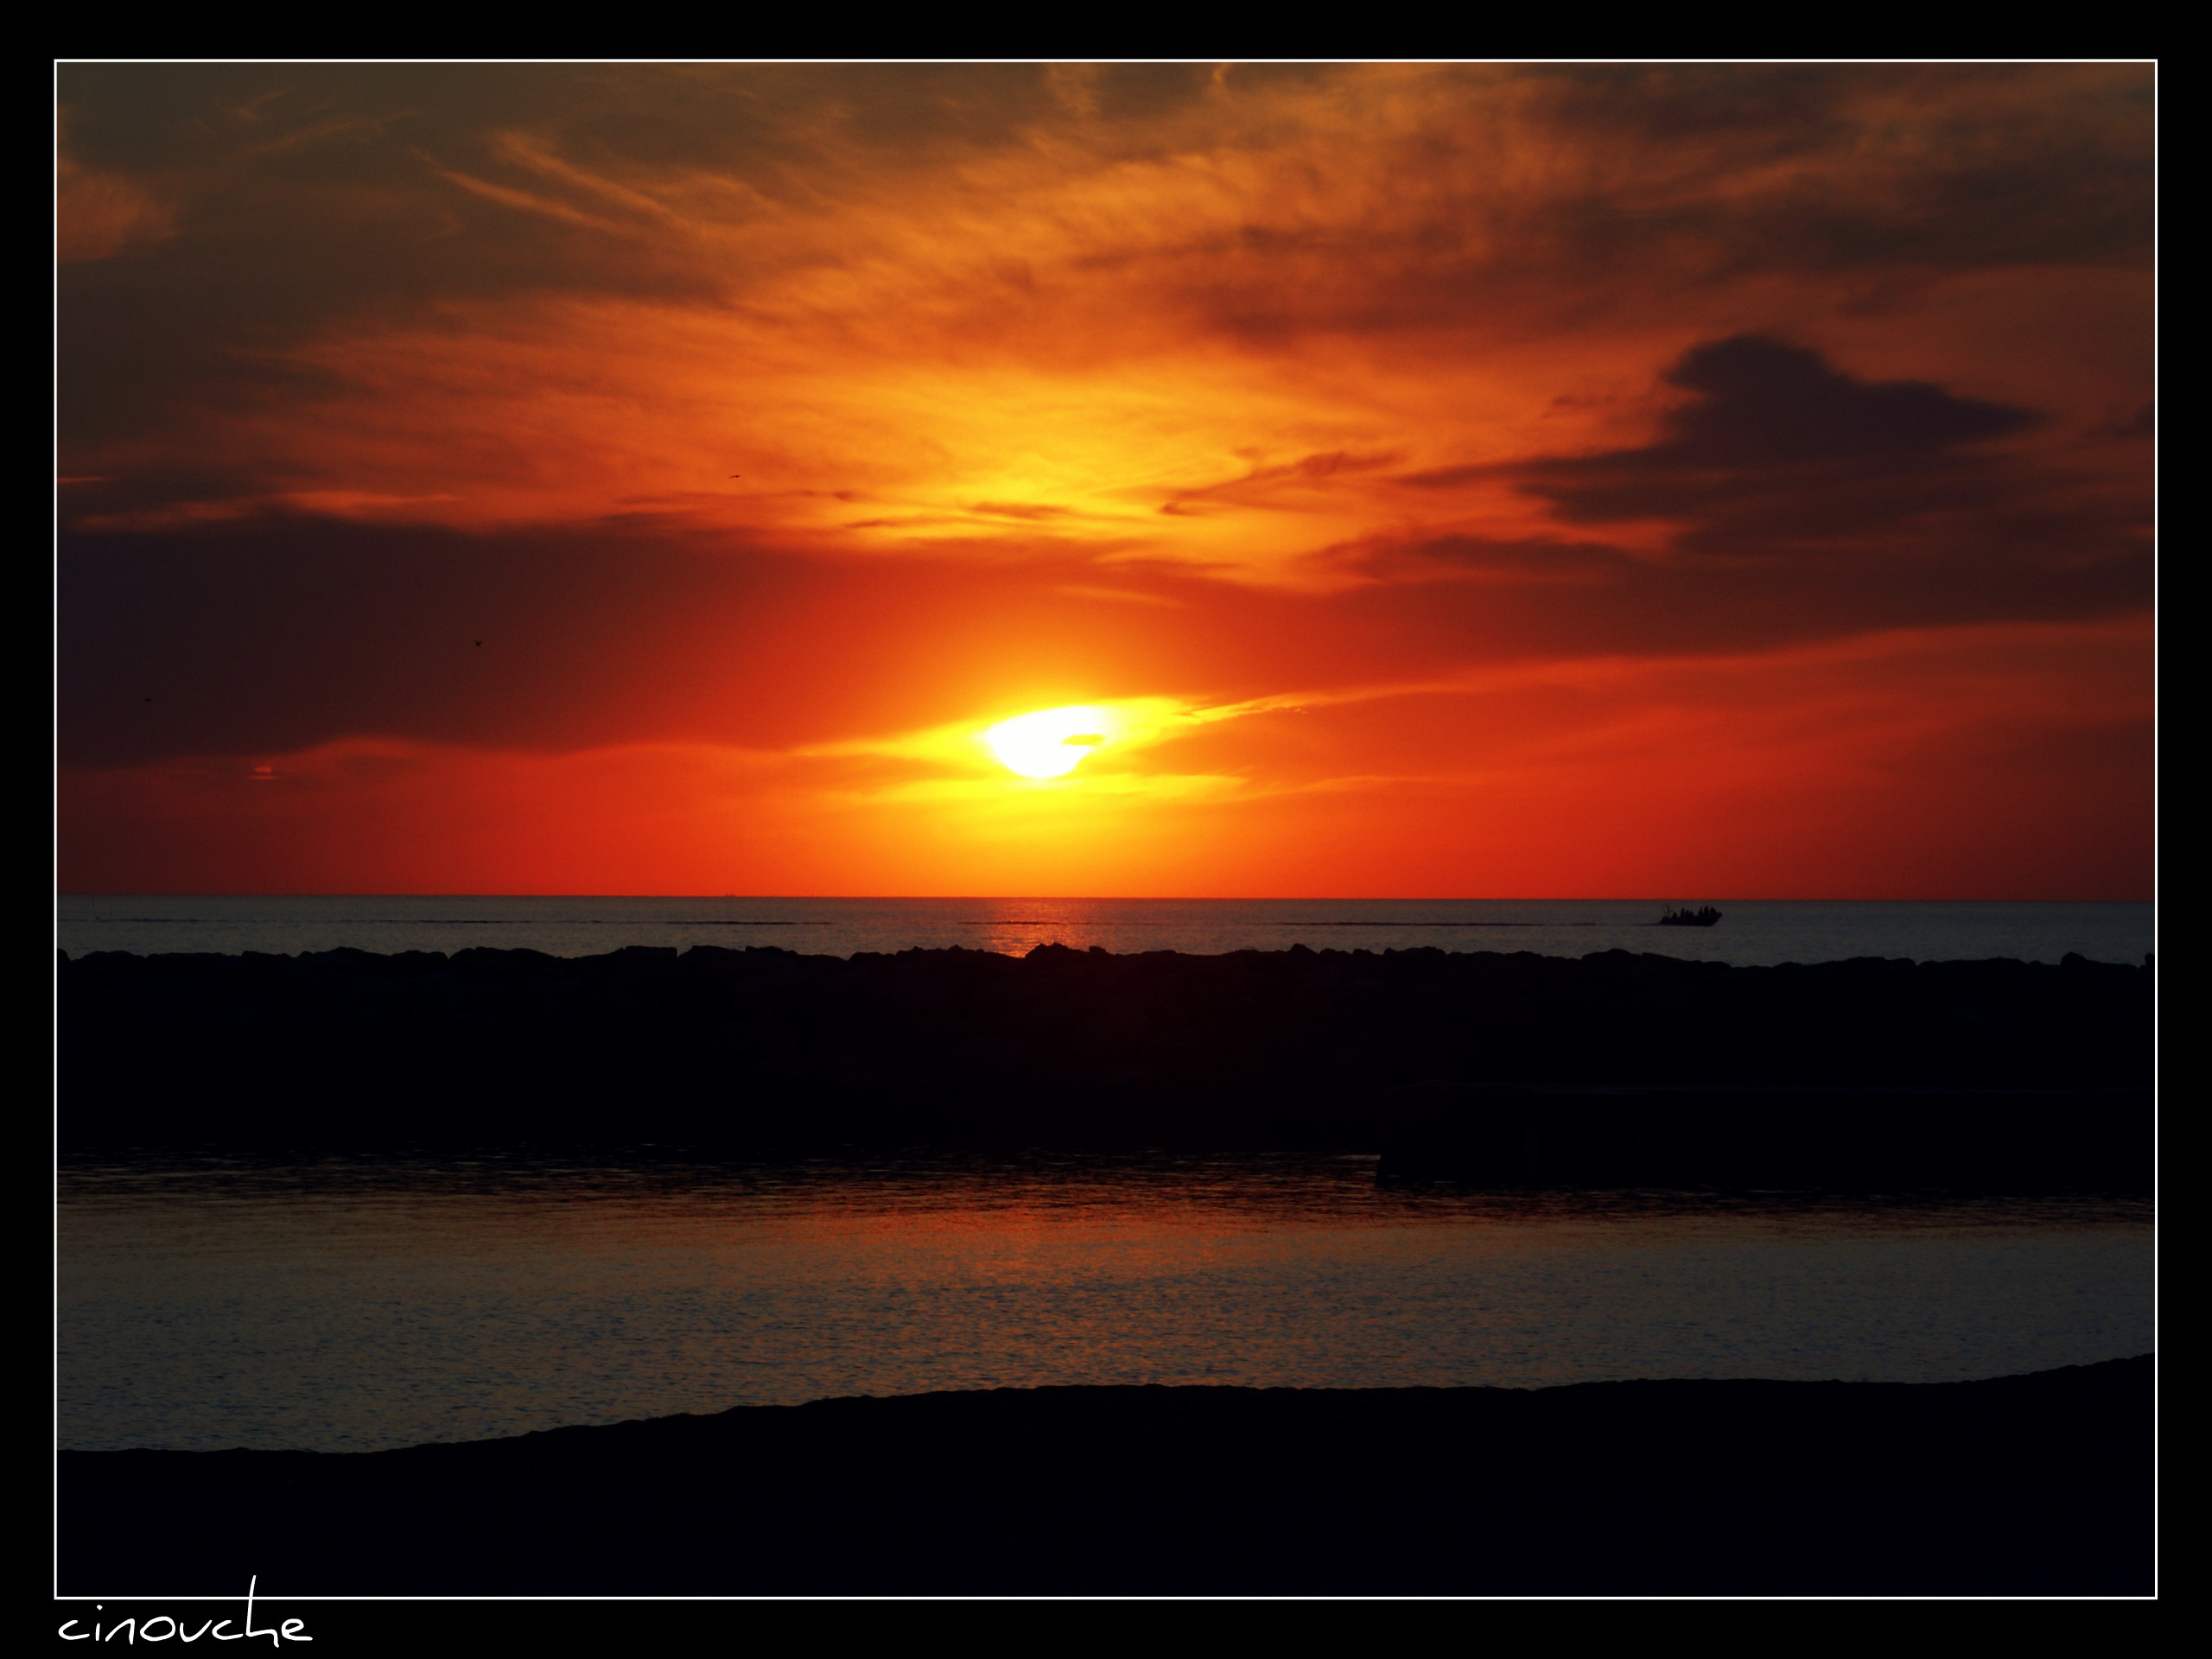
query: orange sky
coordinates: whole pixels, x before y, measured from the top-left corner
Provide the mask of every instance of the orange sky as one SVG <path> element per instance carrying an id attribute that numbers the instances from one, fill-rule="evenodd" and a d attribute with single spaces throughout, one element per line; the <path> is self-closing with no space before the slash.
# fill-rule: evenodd
<path id="1" fill-rule="evenodd" d="M 64 890 L 2145 898 L 2153 878 L 2152 72 L 2143 67 L 63 67 L 59 74 L 59 876 Z M 1022 779 L 977 738 L 999 720 L 1064 704 L 1103 728 L 1064 777 Z"/>

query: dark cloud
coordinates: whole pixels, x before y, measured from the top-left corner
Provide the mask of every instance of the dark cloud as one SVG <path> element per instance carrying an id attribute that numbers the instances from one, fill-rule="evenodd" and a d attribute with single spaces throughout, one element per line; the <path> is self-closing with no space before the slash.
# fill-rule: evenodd
<path id="1" fill-rule="evenodd" d="M 297 391 L 298 371 L 275 365 L 281 349 L 343 320 L 409 318 L 436 305 L 553 292 L 714 302 L 745 287 L 750 243 L 658 234 L 648 207 L 519 160 L 507 141 L 519 133 L 564 168 L 741 226 L 748 209 L 798 217 L 839 200 L 897 197 L 899 181 L 1039 146 L 1102 169 L 1132 157 L 1217 157 L 1232 169 L 1300 153 L 1301 116 L 1271 101 L 1283 96 L 1383 109 L 1396 92 L 1359 67 L 1236 67 L 1214 85 L 1205 65 L 1105 66 L 1084 81 L 1088 112 L 1039 65 L 600 66 L 66 65 L 58 74 L 68 156 L 148 194 L 175 233 L 62 271 L 59 297 L 64 444 L 140 433 L 191 403 Z M 1485 323 L 1510 307 L 1550 307 L 1556 326 L 1597 303 L 1618 307 L 1620 272 L 1675 290 L 1744 273 L 1853 272 L 1907 283 L 1927 271 L 2145 262 L 2152 244 L 2152 73 L 2145 66 L 1676 66 L 1439 72 L 1420 116 L 1377 119 L 1372 164 L 1389 188 L 1353 192 L 1318 210 L 1287 179 L 1250 201 L 1237 230 L 1089 257 L 1092 265 L 1120 260 L 1211 327 L 1260 343 L 1321 330 L 1385 333 Z M 461 175 L 510 194 L 505 200 L 457 185 Z M 528 209 L 524 196 L 581 216 Z"/>
<path id="2" fill-rule="evenodd" d="M 943 559 L 827 561 L 745 547 L 643 520 L 558 531 L 474 536 L 423 526 L 378 527 L 276 516 L 160 533 L 64 535 L 60 555 L 59 740 L 65 764 L 126 764 L 164 755 L 293 750 L 353 733 L 546 752 L 638 741 L 696 740 L 770 748 L 914 728 L 968 715 L 1008 696 L 1144 695 L 1166 683 L 1267 688 L 1286 660 L 1328 675 L 1384 661 L 1389 643 L 1358 627 L 1332 638 L 1330 614 L 1278 598 L 1144 572 L 1103 573 L 1087 561 L 1039 557 L 1021 567 Z M 1169 609 L 1067 593 L 1072 580 L 1199 601 Z"/>
<path id="3" fill-rule="evenodd" d="M 1580 229 L 1600 244 L 1697 236 L 1727 263 L 1840 268 L 1877 263 L 1985 269 L 2013 264 L 2139 262 L 2149 257 L 2154 225 L 2154 73 L 2148 65 L 1776 66 L 1663 65 L 1531 69 L 1530 76 L 1552 88 L 1548 115 L 1561 129 L 1669 156 L 1676 183 L 1644 207 L 1618 199 Z M 1769 185 L 1732 206 L 1726 190 L 1681 188 L 1745 174 L 1755 156 Z"/>
<path id="4" fill-rule="evenodd" d="M 2156 436 L 2156 407 L 2154 402 L 2146 401 L 2130 414 L 2109 423 L 2104 429 L 2107 435 L 2126 438 L 2148 440 Z"/>
<path id="5" fill-rule="evenodd" d="M 2150 604 L 2152 571 L 2147 549 L 2089 561 L 2027 557 L 2016 547 L 1981 540 L 1954 546 L 1933 558 L 1911 549 L 1820 550 L 1782 560 L 1656 560 L 1601 543 L 1499 541 L 1452 535 L 1338 550 L 1341 565 L 1379 577 L 1381 584 L 1339 605 L 1344 613 L 1391 617 L 1408 646 L 1408 664 L 1451 658 L 1473 663 L 1557 655 L 1690 656 L 1760 651 L 1883 630 L 2012 621 L 2075 620 L 2138 610 Z"/>
<path id="6" fill-rule="evenodd" d="M 587 158 L 665 165 L 734 167 L 764 187 L 817 164 L 832 142 L 852 139 L 890 151 L 884 160 L 922 165 L 949 146 L 1000 143 L 1058 105 L 1041 65 L 778 65 L 772 66 L 181 64 L 64 65 L 58 80 L 73 148 L 87 163 L 137 172 L 219 167 L 253 156 L 271 174 L 343 184 L 349 174 L 310 148 L 321 137 L 365 130 L 429 149 L 479 144 L 484 133 L 521 128 L 555 128 Z M 382 176 L 364 150 L 354 179 Z"/>
<path id="7" fill-rule="evenodd" d="M 1577 537 L 1503 539 L 1463 535 L 1388 537 L 1329 552 L 1327 561 L 1383 582 L 1479 583 L 1484 603 L 1521 612 L 1523 623 L 1558 639 L 1514 589 L 1573 587 L 1580 649 L 1718 651 L 1872 628 L 2091 616 L 2149 606 L 2153 593 L 2146 490 L 2070 474 L 2045 456 L 2016 454 L 1999 444 L 2043 424 L 2037 412 L 1958 396 L 1928 381 L 1859 381 L 1805 348 L 1760 336 L 1734 336 L 1694 347 L 1661 378 L 1690 398 L 1668 412 L 1653 443 L 1595 454 L 1440 469 L 1403 476 L 1397 482 L 1437 492 L 1503 477 L 1549 503 L 1560 522 L 1585 531 L 1606 524 L 1670 520 L 1676 525 L 1664 555 Z"/>
<path id="8" fill-rule="evenodd" d="M 1666 416 L 1656 442 L 1588 456 L 1545 458 L 1499 469 L 1573 525 L 1670 519 L 1682 525 L 1673 543 L 1678 551 L 1756 558 L 1816 548 L 1856 547 L 1885 556 L 1953 554 L 2126 557 L 2139 550 L 2143 503 L 2115 506 L 2041 458 L 2028 459 L 1987 446 L 2039 425 L 2035 411 L 1961 397 L 1929 382 L 1865 382 L 1840 372 L 1816 353 L 1771 339 L 1741 335 L 1695 347 L 1662 377 L 1692 397 Z M 1406 480 L 1432 486 L 1456 480 L 1461 469 Z"/>
<path id="9" fill-rule="evenodd" d="M 877 188 L 958 153 L 1002 144 L 1059 108 L 1039 66 L 778 66 L 774 68 L 474 65 L 65 65 L 58 80 L 72 160 L 141 185 L 173 212 L 175 235 L 109 258 L 62 266 L 57 298 L 64 444 L 135 435 L 175 418 L 179 402 L 227 404 L 312 392 L 314 380 L 276 354 L 335 323 L 405 320 L 436 305 L 550 292 L 705 301 L 744 279 L 743 263 L 660 233 L 649 212 L 523 166 L 503 145 L 507 134 L 531 135 L 566 164 L 620 181 L 637 175 L 708 175 L 786 210 L 805 211 L 851 185 L 856 168 Z M 518 206 L 524 196 L 570 210 L 611 230 Z M 460 187 L 455 174 L 513 193 L 506 202 Z"/>
<path id="10" fill-rule="evenodd" d="M 1758 336 L 1739 336 L 1698 346 L 1663 376 L 1667 384 L 1698 395 L 1669 417 L 1670 437 L 1639 455 L 1649 465 L 1735 467 L 1923 455 L 2023 430 L 2037 422 L 2032 411 L 1958 397 L 1926 381 L 1865 383 L 1839 372 L 1815 353 Z"/>
<path id="11" fill-rule="evenodd" d="M 1586 655 L 1688 655 L 1761 650 L 1882 628 L 2107 615 L 2148 602 L 2149 556 L 2075 563 L 1975 545 L 1935 561 L 1821 550 L 1791 560 L 1656 562 L 1594 541 L 1567 544 L 1440 536 L 1340 550 L 1338 564 L 1380 580 L 1333 594 L 1258 589 L 1170 567 L 1109 566 L 1065 554 L 997 563 L 802 558 L 638 521 L 572 531 L 485 536 L 273 518 L 161 534 L 63 536 L 60 558 L 59 745 L 65 766 L 119 765 L 186 753 L 280 753 L 355 734 L 547 753 L 632 741 L 692 740 L 774 749 L 969 719 L 1011 696 L 1037 702 L 1173 693 L 1213 700 L 1446 677 L 1472 666 Z"/>
<path id="12" fill-rule="evenodd" d="M 1196 63 L 1130 64 L 1102 65 L 1095 85 L 1094 96 L 1097 113 L 1111 121 L 1153 121 L 1184 111 L 1204 96 L 1213 79 L 1213 66 Z"/>
<path id="13" fill-rule="evenodd" d="M 939 663 L 937 624 L 950 623 L 987 597 L 988 578 L 966 570 L 836 564 L 775 556 L 641 523 L 480 537 L 425 526 L 378 527 L 275 515 L 160 534 L 67 535 L 59 563 L 60 749 L 69 764 L 117 764 L 167 754 L 291 750 L 353 733 L 528 750 L 563 750 L 636 741 L 698 739 L 770 747 L 927 722 L 938 697 L 976 692 L 952 643 Z"/>
<path id="14" fill-rule="evenodd" d="M 1563 328 L 1587 323 L 1593 302 L 1614 310 L 1663 295 L 1681 304 L 1735 278 L 1789 275 L 1862 286 L 1867 303 L 1885 303 L 1940 276 L 2031 267 L 2148 267 L 2155 235 L 2153 72 L 2146 66 L 1725 66 L 1576 67 L 1462 71 L 1463 112 L 1383 141 L 1390 183 L 1357 217 L 1316 223 L 1302 214 L 1187 250 L 1186 302 L 1225 331 L 1262 346 L 1315 331 L 1375 334 L 1491 323 L 1503 308 Z"/>

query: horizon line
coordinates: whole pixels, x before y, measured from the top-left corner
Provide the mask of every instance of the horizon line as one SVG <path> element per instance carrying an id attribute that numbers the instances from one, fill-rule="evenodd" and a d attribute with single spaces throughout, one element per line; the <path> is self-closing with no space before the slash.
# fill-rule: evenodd
<path id="1" fill-rule="evenodd" d="M 550 900 L 657 900 L 702 902 L 1215 904 L 1406 904 L 1687 903 L 1679 894 L 1408 895 L 1363 894 L 1125 895 L 1029 893 L 844 893 L 537 892 L 533 893 L 392 891 L 362 892 L 115 891 L 56 891 L 55 899 L 238 899 Z M 1698 902 L 1760 904 L 2156 904 L 2156 896 L 2128 898 L 2059 897 L 1994 897 L 1964 895 L 1810 896 L 1726 895 L 1699 893 Z"/>

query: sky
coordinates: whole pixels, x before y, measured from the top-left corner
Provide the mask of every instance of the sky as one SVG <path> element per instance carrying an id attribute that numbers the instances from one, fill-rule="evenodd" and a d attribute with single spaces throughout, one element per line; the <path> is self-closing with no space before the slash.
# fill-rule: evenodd
<path id="1" fill-rule="evenodd" d="M 56 876 L 62 891 L 2145 899 L 2154 881 L 2154 73 L 2149 66 L 364 66 L 61 65 L 56 69 Z"/>

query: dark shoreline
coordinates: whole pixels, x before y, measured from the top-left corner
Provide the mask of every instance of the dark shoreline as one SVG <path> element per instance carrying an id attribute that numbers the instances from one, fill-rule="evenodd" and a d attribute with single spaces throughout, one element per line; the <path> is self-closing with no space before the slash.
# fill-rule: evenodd
<path id="1" fill-rule="evenodd" d="M 2154 1359 L 2146 1357 L 1986 1382 L 1932 1385 L 1697 1382 L 1589 1384 L 1535 1390 L 1067 1388 L 827 1401 L 385 1452 L 65 1452 L 60 1455 L 59 1589 L 65 1595 L 232 1594 L 251 1571 L 266 1594 L 1109 1593 L 2144 1594 L 2154 1590 Z"/>
<path id="2" fill-rule="evenodd" d="M 2155 979 L 2148 965 L 1880 960 L 1747 969 L 1611 950 L 1574 960 L 1516 952 L 1244 950 L 1217 957 L 1041 948 L 1021 959 L 957 949 L 841 958 L 701 946 L 561 959 L 531 951 L 64 957 L 58 978 L 60 1140 L 64 1154 L 124 1147 L 334 1148 L 661 1142 L 761 1154 L 926 1147 L 1355 1151 L 1383 1154 L 1389 1177 L 1512 1182 L 2147 1191 L 2151 1176 Z"/>

